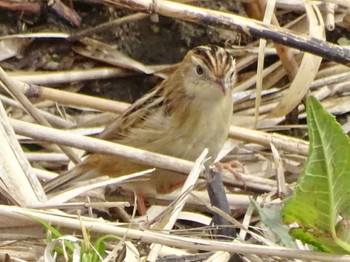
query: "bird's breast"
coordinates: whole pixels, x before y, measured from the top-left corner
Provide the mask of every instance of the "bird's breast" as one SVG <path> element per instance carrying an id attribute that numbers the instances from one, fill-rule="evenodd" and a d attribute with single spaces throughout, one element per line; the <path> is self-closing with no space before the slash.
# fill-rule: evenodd
<path id="1" fill-rule="evenodd" d="M 125 139 L 119 142 L 124 144 L 175 157 L 193 161 L 200 155 L 205 148 L 209 148 L 209 154 L 214 161 L 227 138 L 232 112 L 232 99 L 229 97 L 223 100 L 215 103 L 208 103 L 204 104 L 203 101 L 192 101 L 180 110 L 174 110 L 175 113 L 166 116 L 161 110 L 151 115 L 139 126 L 133 128 Z"/>
<path id="2" fill-rule="evenodd" d="M 168 131 L 169 133 L 173 133 L 172 141 L 165 141 L 164 145 L 168 143 L 172 145 L 164 150 L 162 153 L 193 161 L 200 155 L 205 148 L 209 148 L 209 154 L 214 161 L 227 138 L 229 126 L 231 121 L 232 109 L 232 99 L 228 99 L 220 103 L 203 105 L 198 105 L 194 104 L 189 107 L 183 116 L 181 122 L 179 122 Z"/>

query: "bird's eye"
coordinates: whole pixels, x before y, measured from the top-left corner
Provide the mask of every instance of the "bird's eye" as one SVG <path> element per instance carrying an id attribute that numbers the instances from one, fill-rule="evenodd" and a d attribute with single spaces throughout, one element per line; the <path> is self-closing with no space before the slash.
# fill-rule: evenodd
<path id="1" fill-rule="evenodd" d="M 198 75 L 202 75 L 204 72 L 202 66 L 198 65 L 197 64 L 196 71 Z"/>

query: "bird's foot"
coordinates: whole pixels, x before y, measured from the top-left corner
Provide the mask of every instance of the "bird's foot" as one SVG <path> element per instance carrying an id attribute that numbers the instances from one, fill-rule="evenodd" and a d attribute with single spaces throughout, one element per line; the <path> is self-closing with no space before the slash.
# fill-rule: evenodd
<path id="1" fill-rule="evenodd" d="M 147 211 L 147 208 L 145 204 L 145 200 L 143 194 L 139 192 L 138 193 L 136 190 L 135 195 L 137 199 L 137 209 L 139 213 L 141 216 L 146 215 Z"/>
<path id="2" fill-rule="evenodd" d="M 233 174 L 236 179 L 237 180 L 243 183 L 245 187 L 245 182 L 239 172 L 242 172 L 243 170 L 243 166 L 239 161 L 235 160 L 231 160 L 231 161 L 223 163 L 222 162 L 218 162 L 214 164 L 216 168 L 220 171 L 224 169 L 228 171 Z"/>

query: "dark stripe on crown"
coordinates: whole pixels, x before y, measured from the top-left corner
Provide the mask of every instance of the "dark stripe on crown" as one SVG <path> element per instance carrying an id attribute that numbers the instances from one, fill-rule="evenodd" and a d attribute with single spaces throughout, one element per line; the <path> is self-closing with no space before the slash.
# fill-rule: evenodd
<path id="1" fill-rule="evenodd" d="M 211 72 L 213 72 L 216 77 L 224 77 L 230 69 L 232 65 L 233 59 L 232 55 L 224 49 L 220 47 L 213 45 L 208 45 L 206 46 L 200 46 L 193 49 L 193 54 L 198 56 L 202 58 L 203 63 L 208 67 Z"/>

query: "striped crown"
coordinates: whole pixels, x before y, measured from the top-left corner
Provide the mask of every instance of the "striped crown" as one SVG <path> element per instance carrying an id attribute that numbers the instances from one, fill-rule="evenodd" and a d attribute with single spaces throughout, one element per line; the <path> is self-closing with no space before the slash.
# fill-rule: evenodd
<path id="1" fill-rule="evenodd" d="M 232 68 L 233 65 L 234 67 L 234 59 L 232 55 L 227 51 L 223 48 L 219 47 L 215 45 L 207 45 L 205 46 L 200 46 L 193 49 L 193 55 L 198 56 L 196 57 L 201 58 L 202 61 L 207 67 L 216 77 L 221 78 L 225 76 Z"/>

